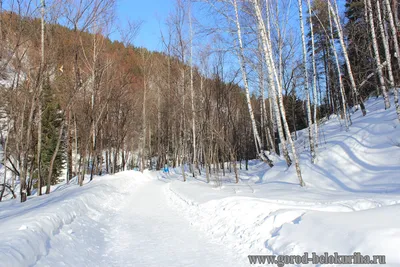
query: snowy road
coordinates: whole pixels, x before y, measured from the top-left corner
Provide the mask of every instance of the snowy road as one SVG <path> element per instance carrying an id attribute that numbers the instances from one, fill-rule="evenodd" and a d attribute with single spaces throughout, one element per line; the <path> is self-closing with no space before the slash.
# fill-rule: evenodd
<path id="1" fill-rule="evenodd" d="M 41 258 L 34 266 L 54 266 L 54 262 L 59 262 L 59 266 L 82 266 L 82 262 L 85 262 L 84 266 L 228 266 L 241 266 L 248 264 L 245 258 L 239 260 L 225 245 L 212 243 L 208 240 L 186 220 L 178 211 L 173 209 L 168 205 L 164 190 L 167 184 L 161 181 L 146 178 L 140 184 L 133 183 L 129 188 L 125 188 L 119 199 L 106 200 L 103 205 L 105 214 L 100 214 L 100 210 L 88 215 L 92 221 L 82 221 L 78 218 L 72 223 L 63 227 L 60 232 L 49 244 L 49 254 Z M 117 207 L 109 208 L 117 201 L 124 204 Z M 67 258 L 62 256 L 71 254 L 75 256 Z M 65 239 L 71 239 L 67 243 Z"/>
<path id="2" fill-rule="evenodd" d="M 145 183 L 137 188 L 129 195 L 127 195 L 127 201 L 118 211 L 119 215 L 111 222 L 116 227 L 110 232 L 111 239 L 115 245 L 112 245 L 109 251 L 109 255 L 113 266 L 232 266 L 233 260 L 233 256 L 223 245 L 211 244 L 194 229 L 190 225 L 178 212 L 170 208 L 166 202 L 167 200 L 163 191 L 166 184 L 162 182 L 153 180 Z"/>

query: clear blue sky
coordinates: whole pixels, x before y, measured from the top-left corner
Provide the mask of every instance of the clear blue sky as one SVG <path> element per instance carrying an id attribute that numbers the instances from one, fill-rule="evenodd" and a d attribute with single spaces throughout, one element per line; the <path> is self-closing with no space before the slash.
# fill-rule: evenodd
<path id="1" fill-rule="evenodd" d="M 136 38 L 133 42 L 135 46 L 142 46 L 147 48 L 150 50 L 160 50 L 162 47 L 160 37 L 160 25 L 162 29 L 165 24 L 165 20 L 174 6 L 174 0 L 117 0 L 117 11 L 118 23 L 124 25 L 127 19 L 132 20 L 142 20 L 143 23 L 139 32 Z M 113 39 L 118 38 L 118 34 L 114 34 L 110 37 Z"/>

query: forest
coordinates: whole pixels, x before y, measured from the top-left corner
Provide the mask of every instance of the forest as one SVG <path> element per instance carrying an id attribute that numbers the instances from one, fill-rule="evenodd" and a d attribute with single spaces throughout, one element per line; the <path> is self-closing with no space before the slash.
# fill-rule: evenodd
<path id="1" fill-rule="evenodd" d="M 115 0 L 45 0 L 0 0 L 0 123 L 1 165 L 0 198 L 19 194 L 23 203 L 32 194 L 51 194 L 51 187 L 64 179 L 67 183 L 77 176 L 79 185 L 100 175 L 135 169 L 182 168 L 183 180 L 188 179 L 183 167 L 188 166 L 192 177 L 205 173 L 208 182 L 213 181 L 215 171 L 233 172 L 238 183 L 240 169 L 247 169 L 249 160 L 257 158 L 273 169 L 276 157 L 282 157 L 288 167 L 295 165 L 299 185 L 306 186 L 307 180 L 303 177 L 296 144 L 298 130 L 307 129 L 307 142 L 303 145 L 313 164 L 318 159 L 320 146 L 324 137 L 319 124 L 337 115 L 345 131 L 352 127 L 352 114 L 357 110 L 368 116 L 364 103 L 370 97 L 383 96 L 382 107 L 395 110 L 400 121 L 398 94 L 400 79 L 400 6 L 397 0 L 294 0 L 204 0 L 198 1 L 174 0 L 174 10 L 164 22 L 167 30 L 160 33 L 163 51 L 152 51 L 134 44 L 142 22 L 134 19 L 121 28 L 115 20 Z M 119 39 L 113 41 L 110 34 L 119 31 Z M 394 105 L 389 101 L 393 94 Z"/>

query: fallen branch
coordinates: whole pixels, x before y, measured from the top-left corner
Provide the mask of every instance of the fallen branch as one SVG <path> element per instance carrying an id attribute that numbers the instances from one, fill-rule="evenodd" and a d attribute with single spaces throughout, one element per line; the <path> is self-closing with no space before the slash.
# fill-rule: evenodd
<path id="1" fill-rule="evenodd" d="M 4 194 L 4 190 L 7 188 L 11 193 L 14 199 L 15 197 L 16 199 L 16 195 L 14 191 L 10 185 L 6 184 L 2 183 L 4 184 L 0 184 L 0 186 L 4 187 L 3 188 L 2 191 Z M 2 198 L 1 196 L 0 201 L 1 203 Z M 2 193 L 1 195 L 3 195 Z"/>

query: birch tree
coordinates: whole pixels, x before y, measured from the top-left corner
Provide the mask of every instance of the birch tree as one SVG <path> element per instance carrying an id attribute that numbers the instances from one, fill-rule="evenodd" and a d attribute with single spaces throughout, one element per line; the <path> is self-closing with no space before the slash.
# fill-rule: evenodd
<path id="1" fill-rule="evenodd" d="M 149 86 L 149 82 L 152 62 L 150 53 L 144 49 L 142 49 L 141 54 L 141 60 L 142 60 L 141 64 L 143 79 L 143 88 L 142 111 L 142 130 L 140 150 L 140 171 L 143 172 L 145 168 L 146 164 L 147 156 L 145 148 L 146 144 L 147 128 L 147 98 Z"/>
<path id="2" fill-rule="evenodd" d="M 389 0 L 384 0 L 385 8 L 387 16 L 389 20 L 389 24 L 392 35 L 393 44 L 395 52 L 395 57 L 397 61 L 399 69 L 400 69 L 400 51 L 398 38 L 398 34 L 396 28 L 395 19 L 394 21 L 392 9 Z M 399 121 L 400 121 L 400 115 L 399 94 L 399 90 L 398 88 L 394 88 L 394 93 L 396 110 Z"/>
<path id="3" fill-rule="evenodd" d="M 327 0 L 328 6 L 329 9 L 332 15 L 334 23 L 335 23 L 339 39 L 346 65 L 350 80 L 351 87 L 353 92 L 355 96 L 355 101 L 356 105 L 359 104 L 362 111 L 364 117 L 366 115 L 366 111 L 365 106 L 357 89 L 357 87 L 354 78 L 352 69 L 347 51 L 347 48 L 344 39 L 343 31 L 341 26 L 339 14 L 338 15 L 337 9 L 335 10 L 332 5 L 331 0 Z M 336 4 L 336 0 L 333 0 L 335 3 Z"/>
<path id="4" fill-rule="evenodd" d="M 193 64 L 193 35 L 192 20 L 192 16 L 191 5 L 189 8 L 189 19 L 190 41 L 190 86 L 191 102 L 192 124 L 192 145 L 193 143 L 192 167 L 193 177 L 195 177 L 194 165 L 198 164 L 197 163 L 197 159 L 196 140 L 196 120 L 195 99 L 194 87 Z"/>
<path id="5" fill-rule="evenodd" d="M 263 56 L 265 58 L 266 62 L 268 77 L 269 94 L 273 107 L 273 113 L 275 116 L 275 122 L 279 137 L 281 148 L 288 167 L 292 166 L 292 160 L 290 157 L 286 141 L 290 143 L 291 139 L 290 131 L 286 129 L 285 125 L 286 117 L 285 107 L 284 106 L 281 86 L 283 82 L 283 68 L 282 63 L 283 43 L 281 29 L 278 22 L 279 18 L 278 13 L 277 16 L 275 26 L 278 33 L 278 66 L 277 70 L 272 56 L 271 27 L 271 14 L 270 3 L 266 1 L 266 17 L 264 25 L 266 29 L 265 37 L 258 28 L 259 38 L 261 42 L 263 48 L 264 48 L 263 41 L 267 45 L 267 49 L 263 49 Z M 276 87 L 274 78 L 276 79 L 278 84 Z M 276 14 L 280 10 L 276 7 Z M 274 71 L 277 72 L 275 78 L 274 75 Z M 286 140 L 285 133 L 287 137 L 288 140 Z"/>
<path id="6" fill-rule="evenodd" d="M 283 103 L 282 96 L 282 91 L 279 76 L 277 72 L 272 54 L 272 46 L 266 30 L 266 27 L 263 19 L 258 0 L 252 0 L 253 8 L 254 8 L 257 22 L 257 26 L 260 33 L 260 36 L 262 41 L 262 45 L 266 61 L 266 64 L 270 78 L 275 78 L 275 82 L 269 84 L 270 88 L 270 92 L 277 94 L 278 98 L 279 106 L 280 110 L 278 112 L 281 116 L 282 122 L 290 144 L 292 149 L 292 153 L 294 158 L 297 175 L 301 186 L 306 186 L 302 178 L 300 166 L 296 151 L 296 149 L 289 130 L 288 124 L 286 120 L 286 114 Z M 267 17 L 267 22 L 269 21 L 269 17 Z"/>
<path id="7" fill-rule="evenodd" d="M 237 0 L 233 0 L 233 4 L 235 11 L 235 19 L 237 33 L 238 43 L 239 44 L 237 53 L 238 55 L 243 81 L 245 89 L 246 99 L 252 125 L 252 127 L 256 144 L 260 152 L 259 155 L 261 159 L 267 163 L 270 167 L 274 166 L 272 161 L 263 153 L 262 149 L 260 136 L 257 127 L 254 116 L 253 108 L 252 108 L 249 90 L 245 61 L 244 52 L 241 29 L 239 18 L 239 14 L 238 9 Z"/>
<path id="8" fill-rule="evenodd" d="M 328 11 L 330 34 L 330 41 L 335 60 L 338 76 L 339 86 L 342 104 L 342 113 L 344 118 L 346 130 L 347 132 L 349 128 L 348 121 L 348 116 L 346 111 L 347 107 L 347 103 L 345 98 L 344 87 L 342 77 L 342 73 L 339 58 L 335 44 L 334 38 L 332 21 L 331 16 L 331 12 L 330 10 Z"/>
<path id="9" fill-rule="evenodd" d="M 38 179 L 38 193 L 39 197 L 42 193 L 42 187 L 41 164 L 41 156 L 42 134 L 42 97 L 41 97 L 43 89 L 44 77 L 45 52 L 45 0 L 41 0 L 41 51 L 40 74 L 40 82 L 38 96 L 39 94 L 38 105 L 38 126 L 37 133 L 38 131 L 37 150 L 37 157 Z"/>
<path id="10" fill-rule="evenodd" d="M 395 85 L 394 83 L 394 79 L 392 67 L 390 50 L 389 43 L 389 39 L 388 37 L 384 26 L 382 20 L 381 4 L 380 1 L 376 1 L 376 10 L 377 12 L 378 24 L 383 45 L 384 49 L 386 63 L 388 76 L 389 78 L 389 85 L 390 85 L 389 89 L 394 89 Z"/>
<path id="11" fill-rule="evenodd" d="M 310 31 L 311 35 L 311 46 L 312 58 L 313 78 L 313 87 L 314 107 L 314 120 L 315 146 L 318 146 L 318 132 L 317 111 L 318 102 L 317 87 L 317 71 L 315 53 L 315 45 L 314 32 L 314 28 L 312 18 L 312 8 L 310 0 L 307 1 L 308 6 L 309 18 Z"/>
<path id="12" fill-rule="evenodd" d="M 314 163 L 316 158 L 316 153 L 315 149 L 314 136 L 312 128 L 311 108 L 309 87 L 308 74 L 307 66 L 308 62 L 307 59 L 307 55 L 305 35 L 303 17 L 302 5 L 302 1 L 298 0 L 299 10 L 299 15 L 301 34 L 303 54 L 303 59 L 304 81 L 304 86 L 306 98 L 307 112 L 308 129 L 310 146 L 311 159 L 312 163 Z"/>
<path id="13" fill-rule="evenodd" d="M 265 76 L 264 78 L 265 65 L 264 60 L 265 62 L 264 56 L 262 50 L 262 45 L 260 39 L 258 42 L 258 67 L 257 69 L 259 81 L 259 89 L 261 97 L 261 128 L 265 135 L 265 139 L 270 150 L 274 153 L 276 152 L 275 148 L 275 144 L 271 134 L 269 122 L 271 121 L 268 119 L 265 100 Z M 270 118 L 273 118 L 273 114 L 272 112 Z"/>
<path id="14" fill-rule="evenodd" d="M 365 5 L 367 9 L 369 22 L 371 33 L 372 42 L 377 68 L 378 77 L 383 96 L 384 96 L 385 109 L 391 108 L 390 107 L 390 102 L 385 84 L 384 76 L 382 68 L 379 49 L 376 35 L 375 26 L 372 9 L 371 0 L 364 0 Z"/>
<path id="15" fill-rule="evenodd" d="M 1 163 L 4 167 L 4 174 L 2 188 L 0 192 L 0 202 L 1 202 L 4 195 L 5 191 L 7 187 L 7 171 L 8 173 L 7 167 L 8 149 L 8 145 L 11 127 L 11 122 L 10 119 L 7 123 L 7 129 L 6 134 L 7 134 L 5 142 L 3 143 L 3 137 L 2 133 L 0 138 L 2 139 L 0 143 L 3 149 L 3 160 Z"/>

